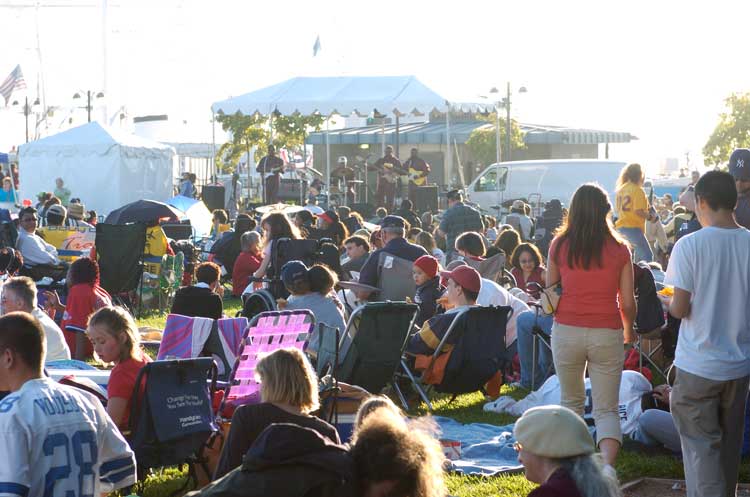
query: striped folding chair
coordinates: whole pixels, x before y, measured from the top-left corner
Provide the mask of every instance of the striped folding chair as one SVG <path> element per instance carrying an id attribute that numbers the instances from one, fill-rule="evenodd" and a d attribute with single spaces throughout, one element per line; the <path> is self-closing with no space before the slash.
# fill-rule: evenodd
<path id="1" fill-rule="evenodd" d="M 255 372 L 256 364 L 260 358 L 276 350 L 283 348 L 293 348 L 304 349 L 309 335 L 315 326 L 315 318 L 309 310 L 296 310 L 294 311 L 275 311 L 263 312 L 251 320 L 240 345 L 239 351 L 219 412 L 224 418 L 230 418 L 234 410 L 240 405 L 260 402 L 260 385 L 256 378 Z"/>

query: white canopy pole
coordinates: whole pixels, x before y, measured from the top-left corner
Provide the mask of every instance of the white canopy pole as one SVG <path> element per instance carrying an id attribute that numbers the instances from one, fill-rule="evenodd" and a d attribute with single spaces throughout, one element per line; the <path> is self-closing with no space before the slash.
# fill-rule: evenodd
<path id="1" fill-rule="evenodd" d="M 326 182 L 327 190 L 326 188 L 327 196 L 327 208 L 330 209 L 330 190 L 331 186 L 330 167 L 330 150 L 329 131 L 329 127 L 330 115 L 326 120 L 326 131 L 325 135 L 326 143 Z"/>
<path id="2" fill-rule="evenodd" d="M 216 157 L 216 152 L 215 129 L 215 114 L 212 109 L 212 156 L 210 164 L 211 164 L 212 178 L 212 182 L 216 179 L 217 171 L 215 159 Z M 238 168 L 239 170 L 239 163 Z"/>
<path id="3" fill-rule="evenodd" d="M 445 181 L 449 184 L 452 177 L 453 169 L 453 160 L 451 146 L 450 119 L 450 104 L 448 103 L 446 114 L 446 144 L 447 142 L 445 165 Z"/>

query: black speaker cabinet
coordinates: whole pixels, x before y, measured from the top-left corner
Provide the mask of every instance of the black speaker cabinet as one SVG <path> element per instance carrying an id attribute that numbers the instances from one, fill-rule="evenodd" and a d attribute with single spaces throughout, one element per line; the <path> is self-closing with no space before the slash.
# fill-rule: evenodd
<path id="1" fill-rule="evenodd" d="M 363 203 L 352 203 L 350 206 L 353 211 L 359 212 L 366 221 L 373 217 L 375 212 L 375 208 L 372 204 L 368 203 Z"/>
<path id="2" fill-rule="evenodd" d="M 438 185 L 429 185 L 427 186 L 422 186 L 414 188 L 414 198 L 412 199 L 416 212 L 421 213 L 428 211 L 437 212 L 438 208 Z"/>
<path id="3" fill-rule="evenodd" d="M 225 187 L 221 185 L 205 185 L 202 189 L 202 198 L 210 212 L 216 209 L 225 209 Z"/>
<path id="4" fill-rule="evenodd" d="M 281 178 L 278 196 L 280 202 L 293 201 L 300 202 L 302 193 L 306 194 L 307 188 L 307 181 L 287 178 Z"/>

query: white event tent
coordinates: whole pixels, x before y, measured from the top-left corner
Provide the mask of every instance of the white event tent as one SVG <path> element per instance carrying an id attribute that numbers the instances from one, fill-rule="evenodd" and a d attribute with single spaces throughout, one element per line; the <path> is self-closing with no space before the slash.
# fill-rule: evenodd
<path id="1" fill-rule="evenodd" d="M 170 146 L 107 127 L 96 122 L 92 122 L 21 146 L 19 152 L 19 166 L 21 198 L 34 200 L 39 192 L 54 190 L 56 177 L 62 178 L 72 197 L 79 197 L 86 207 L 104 215 L 128 203 L 142 199 L 165 201 L 173 196 L 174 149 Z"/>
<path id="2" fill-rule="evenodd" d="M 344 116 L 355 114 L 366 116 L 374 112 L 385 115 L 427 114 L 434 110 L 446 112 L 451 104 L 413 76 L 388 76 L 384 77 L 297 77 L 247 94 L 214 103 L 211 110 L 215 113 L 252 115 L 256 114 L 269 115 L 276 112 L 286 115 L 298 113 L 304 115 L 319 114 L 326 117 L 336 114 Z M 330 152 L 327 142 L 326 151 L 326 182 L 330 185 Z M 451 157 L 449 136 L 447 155 L 449 164 Z M 450 126 L 448 122 L 447 134 L 450 135 Z"/>

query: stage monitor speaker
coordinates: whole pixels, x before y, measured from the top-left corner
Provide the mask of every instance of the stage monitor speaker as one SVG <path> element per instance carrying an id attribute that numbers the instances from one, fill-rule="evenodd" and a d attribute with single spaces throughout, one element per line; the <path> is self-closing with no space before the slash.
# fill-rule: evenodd
<path id="1" fill-rule="evenodd" d="M 375 208 L 372 204 L 368 203 L 363 203 L 353 203 L 349 206 L 352 210 L 358 212 L 366 221 L 372 218 L 375 212 Z"/>
<path id="2" fill-rule="evenodd" d="M 225 187 L 221 185 L 205 185 L 202 189 L 202 198 L 210 212 L 216 209 L 225 209 Z"/>
<path id="3" fill-rule="evenodd" d="M 307 181 L 297 179 L 285 178 L 281 178 L 278 195 L 278 200 L 282 202 L 291 201 L 295 201 L 299 203 L 303 193 L 306 193 L 307 189 Z"/>
<path id="4" fill-rule="evenodd" d="M 416 212 L 421 213 L 428 211 L 430 211 L 434 213 L 438 211 L 438 185 L 430 185 L 424 186 L 416 187 L 414 191 L 414 198 L 412 199 Z"/>

